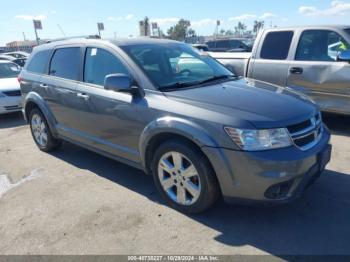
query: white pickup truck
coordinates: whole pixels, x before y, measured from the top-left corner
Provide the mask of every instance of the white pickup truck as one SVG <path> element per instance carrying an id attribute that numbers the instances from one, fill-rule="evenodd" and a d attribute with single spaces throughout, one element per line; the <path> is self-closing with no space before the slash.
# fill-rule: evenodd
<path id="1" fill-rule="evenodd" d="M 258 35 L 253 48 L 252 53 L 222 53 L 210 52 L 209 54 L 225 65 L 233 72 L 237 75 L 271 83 L 281 86 L 285 86 L 305 93 L 317 103 L 323 111 L 333 112 L 350 115 L 350 25 L 348 26 L 307 26 L 265 30 Z"/>

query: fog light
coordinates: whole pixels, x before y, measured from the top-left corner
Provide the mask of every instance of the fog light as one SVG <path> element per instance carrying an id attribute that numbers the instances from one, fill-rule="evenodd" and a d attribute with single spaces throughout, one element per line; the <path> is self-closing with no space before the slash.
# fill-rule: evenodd
<path id="1" fill-rule="evenodd" d="M 288 181 L 278 184 L 274 185 L 268 188 L 265 193 L 265 197 L 269 199 L 274 199 L 274 200 L 286 198 L 288 194 L 291 187 L 293 183 L 293 181 Z"/>

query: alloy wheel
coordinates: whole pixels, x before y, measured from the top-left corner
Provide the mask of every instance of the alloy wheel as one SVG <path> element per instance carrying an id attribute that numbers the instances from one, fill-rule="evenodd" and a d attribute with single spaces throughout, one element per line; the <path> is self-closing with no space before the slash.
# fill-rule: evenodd
<path id="1" fill-rule="evenodd" d="M 184 205 L 191 205 L 195 203 L 198 199 L 200 195 L 201 191 L 201 183 L 199 175 L 197 170 L 191 161 L 184 155 L 178 152 L 168 152 L 161 157 L 158 164 L 158 174 L 160 183 L 163 189 L 166 193 L 170 199 L 179 204 Z"/>
<path id="2" fill-rule="evenodd" d="M 31 122 L 31 126 L 34 137 L 36 141 L 40 146 L 44 147 L 46 146 L 48 142 L 48 138 L 47 129 L 46 125 L 41 116 L 37 114 L 34 114 L 32 117 Z"/>

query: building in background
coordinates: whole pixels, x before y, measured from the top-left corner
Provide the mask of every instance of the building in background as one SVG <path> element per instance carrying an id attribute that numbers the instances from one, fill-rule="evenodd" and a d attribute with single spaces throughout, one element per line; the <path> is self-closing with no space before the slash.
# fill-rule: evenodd
<path id="1" fill-rule="evenodd" d="M 0 52 L 7 52 L 18 51 L 22 51 L 26 52 L 31 53 L 34 47 L 37 46 L 37 42 L 34 40 L 23 40 L 19 41 L 13 41 L 6 44 L 6 46 L 2 47 L 0 47 Z M 45 40 L 40 40 L 40 44 L 42 44 L 46 42 Z"/>

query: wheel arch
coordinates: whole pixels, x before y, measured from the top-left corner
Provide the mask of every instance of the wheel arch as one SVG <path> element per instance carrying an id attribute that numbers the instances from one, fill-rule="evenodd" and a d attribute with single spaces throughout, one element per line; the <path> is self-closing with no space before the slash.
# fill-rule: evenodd
<path id="1" fill-rule="evenodd" d="M 212 146 L 216 147 L 218 146 L 216 142 L 212 136 L 204 129 L 197 124 L 185 119 L 178 118 L 174 117 L 164 117 L 156 120 L 147 125 L 142 134 L 140 139 L 139 146 L 140 155 L 142 164 L 144 168 L 147 173 L 151 173 L 150 166 L 154 152 L 159 144 L 165 141 L 172 139 L 177 139 L 182 140 L 192 145 L 204 155 L 208 160 L 210 164 L 211 164 L 208 158 L 201 148 L 204 146 Z"/>
<path id="2" fill-rule="evenodd" d="M 56 121 L 52 113 L 47 104 L 42 97 L 38 94 L 34 92 L 29 92 L 25 98 L 24 109 L 24 115 L 28 123 L 29 121 L 29 115 L 31 110 L 35 108 L 37 108 L 42 112 L 46 119 L 48 124 L 51 131 L 54 136 L 57 136 L 56 123 Z"/>

